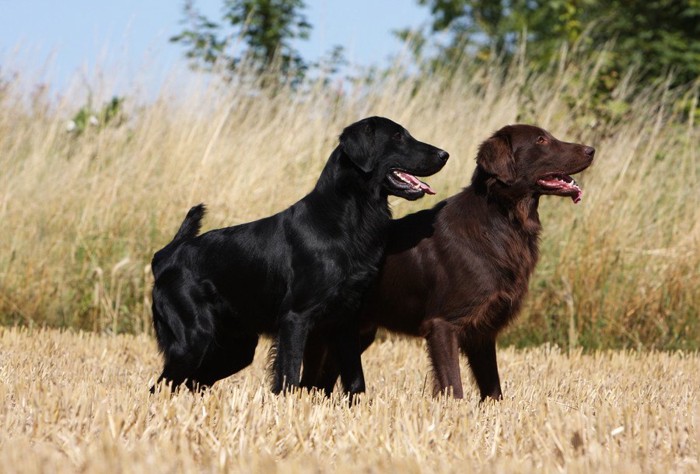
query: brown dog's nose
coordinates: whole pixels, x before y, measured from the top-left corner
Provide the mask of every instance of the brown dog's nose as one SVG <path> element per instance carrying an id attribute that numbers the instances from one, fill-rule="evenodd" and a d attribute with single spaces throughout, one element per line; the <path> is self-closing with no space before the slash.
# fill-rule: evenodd
<path id="1" fill-rule="evenodd" d="M 438 151 L 438 157 L 443 161 L 447 161 L 449 157 L 449 153 L 443 150 L 439 150 L 441 151 Z"/>
<path id="2" fill-rule="evenodd" d="M 592 158 L 594 158 L 593 157 L 595 153 L 595 148 L 588 146 L 587 145 L 584 149 L 584 153 L 588 156 Z"/>

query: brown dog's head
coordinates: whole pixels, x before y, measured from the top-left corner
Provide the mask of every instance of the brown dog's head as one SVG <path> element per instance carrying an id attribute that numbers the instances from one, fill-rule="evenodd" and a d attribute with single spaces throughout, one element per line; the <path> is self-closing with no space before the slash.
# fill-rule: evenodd
<path id="1" fill-rule="evenodd" d="M 560 141 L 544 129 L 529 125 L 518 124 L 503 127 L 481 145 L 477 157 L 477 171 L 474 176 L 474 182 L 480 179 L 495 180 L 498 184 L 501 191 L 514 198 L 523 197 L 527 195 L 539 195 L 548 194 L 571 197 L 575 203 L 579 202 L 583 193 L 580 187 L 570 175 L 583 171 L 592 163 L 595 151 L 594 147 Z"/>

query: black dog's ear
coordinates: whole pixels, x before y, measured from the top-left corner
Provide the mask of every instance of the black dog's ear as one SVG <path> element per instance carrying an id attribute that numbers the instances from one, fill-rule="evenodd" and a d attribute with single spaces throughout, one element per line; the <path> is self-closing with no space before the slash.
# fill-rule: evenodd
<path id="1" fill-rule="evenodd" d="M 498 180 L 505 184 L 512 184 L 515 180 L 516 176 L 513 152 L 510 142 L 507 136 L 496 134 L 481 144 L 476 159 L 478 165 L 487 173 L 494 176 Z"/>
<path id="2" fill-rule="evenodd" d="M 340 143 L 341 147 L 344 152 L 356 166 L 366 173 L 374 169 L 376 165 L 377 157 L 377 152 L 375 142 L 375 128 L 372 119 L 364 119 L 349 126 L 344 129 L 340 137 Z"/>

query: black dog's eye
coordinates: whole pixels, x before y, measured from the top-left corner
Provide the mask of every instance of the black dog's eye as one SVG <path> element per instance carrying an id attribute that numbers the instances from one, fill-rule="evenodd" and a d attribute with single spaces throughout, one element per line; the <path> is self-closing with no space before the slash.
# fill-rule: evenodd
<path id="1" fill-rule="evenodd" d="M 547 144 L 549 143 L 548 139 L 544 136 L 539 136 L 537 139 L 536 143 L 539 144 Z"/>
<path id="2" fill-rule="evenodd" d="M 400 132 L 396 132 L 392 137 L 392 139 L 396 141 L 400 141 L 403 140 L 403 134 Z"/>

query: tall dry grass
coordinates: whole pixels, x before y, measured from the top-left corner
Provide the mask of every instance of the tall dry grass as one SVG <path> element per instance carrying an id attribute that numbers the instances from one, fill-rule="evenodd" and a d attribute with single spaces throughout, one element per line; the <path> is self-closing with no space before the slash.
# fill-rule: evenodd
<path id="1" fill-rule="evenodd" d="M 385 115 L 403 124 L 418 138 L 447 149 L 453 156 L 443 172 L 429 180 L 439 195 L 413 203 L 392 199 L 395 216 L 433 205 L 469 183 L 478 144 L 503 125 L 516 122 L 537 123 L 564 140 L 589 143 L 598 149 L 595 164 L 579 179 L 585 190 L 583 202 L 576 207 L 567 199 L 543 197 L 540 210 L 544 227 L 541 258 L 524 313 L 504 341 L 519 344 L 549 341 L 569 346 L 610 347 L 699 348 L 700 252 L 699 132 L 692 118 L 698 101 L 690 94 L 685 102 L 661 87 L 640 92 L 628 81 L 622 81 L 615 96 L 632 104 L 619 120 L 607 122 L 591 110 L 597 61 L 566 61 L 544 74 L 531 74 L 521 61 L 506 69 L 488 65 L 450 81 L 412 76 L 398 69 L 372 82 L 354 86 L 309 84 L 300 91 L 286 90 L 276 95 L 260 92 L 244 81 L 221 85 L 177 81 L 163 87 L 154 102 L 127 97 L 124 124 L 91 129 L 79 136 L 65 132 L 65 123 L 84 102 L 85 95 L 68 93 L 54 100 L 40 90 L 25 92 L 31 80 L 18 75 L 0 88 L 0 216 L 4 231 L 0 244 L 0 318 L 6 324 L 71 327 L 113 332 L 149 332 L 150 256 L 170 240 L 190 205 L 205 201 L 210 209 L 205 225 L 207 229 L 251 220 L 285 208 L 310 190 L 343 127 L 367 115 Z M 93 84 L 94 97 L 109 97 L 110 90 Z M 687 104 L 683 113 L 676 110 L 679 103 Z"/>
<path id="2" fill-rule="evenodd" d="M 266 383 L 265 358 L 267 343 L 261 344 L 253 366 L 219 383 L 201 397 L 188 392 L 148 394 L 148 386 L 161 368 L 153 340 L 144 334 L 109 336 L 92 333 L 0 328 L 0 347 L 4 348 L 0 371 L 0 465 L 4 473 L 121 472 L 465 472 L 676 473 L 700 471 L 700 403 L 700 359 L 697 354 L 641 352 L 599 352 L 587 355 L 576 349 L 568 355 L 551 346 L 519 350 L 508 348 L 499 354 L 506 399 L 479 405 L 477 388 L 469 384 L 465 400 L 431 399 L 425 377 L 429 365 L 422 342 L 389 338 L 368 349 L 365 362 L 369 390 L 359 405 L 349 409 L 346 400 L 305 393 L 277 397 L 271 394 Z"/>

